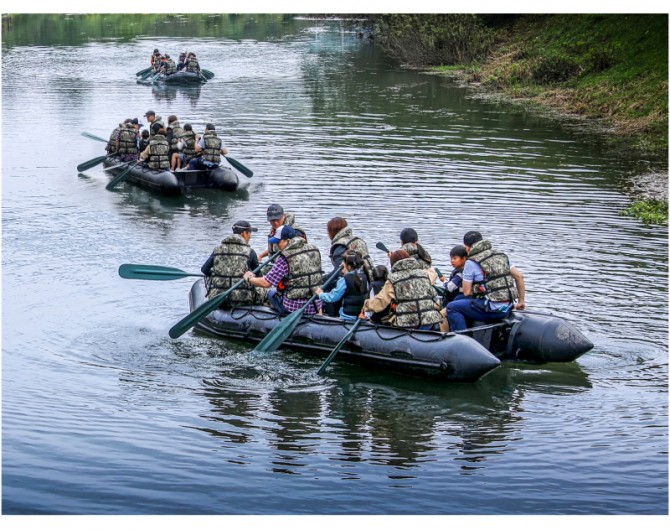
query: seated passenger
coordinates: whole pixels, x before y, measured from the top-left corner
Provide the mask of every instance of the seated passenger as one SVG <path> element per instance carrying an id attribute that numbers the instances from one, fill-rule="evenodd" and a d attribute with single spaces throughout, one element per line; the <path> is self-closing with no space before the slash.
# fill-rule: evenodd
<path id="1" fill-rule="evenodd" d="M 377 265 L 373 270 L 373 280 L 371 283 L 371 288 L 373 297 L 377 295 L 380 292 L 387 280 L 389 272 L 385 265 Z M 391 314 L 391 309 L 389 305 L 384 311 L 373 313 L 370 317 L 371 322 L 378 324 L 383 324 L 388 322 Z"/>
<path id="2" fill-rule="evenodd" d="M 195 145 L 195 152 L 198 156 L 192 159 L 189 163 L 188 169 L 193 170 L 201 170 L 212 169 L 219 166 L 221 159 L 221 155 L 226 155 L 228 152 L 227 148 L 222 147 L 222 141 L 217 135 L 214 124 L 208 123 L 205 129 L 205 133 Z"/>
<path id="3" fill-rule="evenodd" d="M 145 150 L 140 155 L 140 160 L 145 161 L 147 166 L 152 169 L 159 170 L 167 170 L 170 166 L 169 155 L 168 157 L 169 147 L 166 137 L 166 130 L 155 123 L 152 128 L 154 134 Z"/>
<path id="4" fill-rule="evenodd" d="M 291 226 L 295 231 L 297 235 L 307 240 L 306 231 L 295 222 L 295 215 L 289 212 L 285 213 L 283 208 L 280 204 L 274 203 L 269 206 L 267 210 L 267 220 L 271 227 L 271 230 L 267 238 L 272 238 L 280 227 L 286 225 Z M 267 256 L 276 253 L 278 250 L 277 246 L 273 244 L 268 244 L 268 248 L 259 255 L 259 259 L 263 259 Z"/>
<path id="5" fill-rule="evenodd" d="M 146 148 L 149 144 L 149 140 L 150 134 L 148 129 L 144 129 L 142 132 L 140 137 L 138 137 L 138 150 L 140 153 L 146 149 Z"/>
<path id="6" fill-rule="evenodd" d="M 366 301 L 363 307 L 363 312 L 379 313 L 391 307 L 391 314 L 389 324 L 397 327 L 427 330 L 436 330 L 443 317 L 438 310 L 434 301 L 433 279 L 430 275 L 429 271 L 422 269 L 420 264 L 405 251 L 401 249 L 390 253 L 391 270 L 388 279 L 378 294 L 372 299 Z"/>
<path id="7" fill-rule="evenodd" d="M 325 293 L 321 287 L 314 289 L 322 302 L 333 303 L 342 301 L 339 311 L 339 318 L 348 321 L 353 321 L 357 320 L 369 292 L 369 286 L 366 273 L 362 270 L 363 260 L 358 252 L 354 251 L 344 255 L 341 266 L 344 275 L 339 278 L 335 287 L 330 291 Z"/>
<path id="8" fill-rule="evenodd" d="M 323 278 L 321 267 L 321 256 L 317 247 L 306 242 L 291 226 L 285 225 L 276 230 L 275 235 L 269 238 L 268 243 L 278 246 L 280 253 L 269 272 L 263 277 L 255 277 L 249 272 L 244 274 L 244 278 L 253 285 L 261 287 L 269 288 L 268 297 L 271 307 L 281 314 L 288 314 L 304 307 L 311 299 L 315 289 L 321 286 Z M 322 305 L 321 301 L 317 298 L 310 302 L 303 312 L 307 315 L 321 313 Z"/>
<path id="9" fill-rule="evenodd" d="M 495 251 L 488 240 L 484 240 L 478 231 L 468 231 L 462 240 L 468 253 L 463 272 L 463 298 L 454 300 L 447 305 L 447 317 L 450 331 L 459 331 L 468 328 L 468 321 L 478 320 L 485 322 L 491 322 L 507 317 L 514 307 L 522 310 L 525 306 L 525 285 L 522 272 L 514 266 L 510 266 L 508 257 L 504 253 Z"/>
<path id="10" fill-rule="evenodd" d="M 256 253 L 249 244 L 253 232 L 258 232 L 258 228 L 252 227 L 248 221 L 237 221 L 232 228 L 233 233 L 221 241 L 201 268 L 202 273 L 207 277 L 207 295 L 209 299 L 229 289 L 244 276 L 246 272 L 255 270 L 258 266 L 258 259 Z M 221 307 L 233 307 L 243 305 L 254 305 L 261 304 L 267 299 L 267 288 L 253 286 L 249 282 L 245 282 L 239 286 L 222 302 Z"/>

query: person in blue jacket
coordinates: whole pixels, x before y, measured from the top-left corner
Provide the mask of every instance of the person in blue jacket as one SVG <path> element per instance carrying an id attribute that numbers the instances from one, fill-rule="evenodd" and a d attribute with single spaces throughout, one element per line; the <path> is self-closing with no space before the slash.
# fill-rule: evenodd
<path id="1" fill-rule="evenodd" d="M 359 252 L 353 251 L 347 251 L 341 264 L 343 275 L 339 278 L 335 287 L 329 292 L 324 292 L 322 288 L 316 288 L 315 292 L 323 302 L 334 303 L 343 300 L 339 312 L 339 316 L 341 320 L 350 321 L 357 321 L 364 303 L 368 296 L 370 288 L 368 284 L 367 276 L 362 268 L 363 264 L 363 260 Z"/>

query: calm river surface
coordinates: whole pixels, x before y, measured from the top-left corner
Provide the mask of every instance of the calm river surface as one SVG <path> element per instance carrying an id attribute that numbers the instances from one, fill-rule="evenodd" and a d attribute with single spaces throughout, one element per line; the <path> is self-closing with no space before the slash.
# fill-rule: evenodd
<path id="1" fill-rule="evenodd" d="M 322 21 L 278 16 L 217 17 L 116 16 L 70 17 L 16 17 L 2 29 L 2 512 L 10 514 L 666 514 L 668 510 L 667 227 L 649 227 L 619 214 L 630 202 L 623 190 L 635 164 L 604 151 L 595 140 L 571 135 L 558 125 L 509 106 L 478 100 L 445 78 L 402 70 L 387 63 L 369 43 Z M 440 269 L 450 271 L 448 252 L 468 230 L 477 229 L 507 253 L 526 276 L 528 309 L 552 312 L 575 323 L 595 344 L 594 350 L 572 364 L 538 366 L 506 364 L 475 384 L 439 384 L 388 375 L 335 361 L 325 378 L 315 376 L 322 359 L 287 350 L 264 356 L 250 353 L 250 347 L 191 332 L 173 341 L 167 330 L 188 313 L 189 279 L 163 282 L 121 280 L 116 271 L 125 262 L 173 266 L 195 273 L 238 218 L 262 226 L 251 243 L 262 251 L 266 207 L 276 201 L 293 213 L 325 257 L 329 247 L 324 223 L 342 215 L 369 244 L 378 263 L 385 263 L 374 242 L 396 245 L 401 228 L 413 226 Z M 103 144 L 81 137 L 83 131 L 104 137 L 125 117 L 140 117 L 151 108 L 164 118 L 173 113 L 199 131 L 213 121 L 233 156 L 256 172 L 238 194 L 207 193 L 168 199 L 125 183 L 112 192 L 104 190 L 111 177 L 98 167 L 78 175 L 76 165 L 103 154 Z M 186 47 L 216 76 L 199 90 L 162 90 L 136 84 L 135 77 L 156 47 L 175 56 Z"/>

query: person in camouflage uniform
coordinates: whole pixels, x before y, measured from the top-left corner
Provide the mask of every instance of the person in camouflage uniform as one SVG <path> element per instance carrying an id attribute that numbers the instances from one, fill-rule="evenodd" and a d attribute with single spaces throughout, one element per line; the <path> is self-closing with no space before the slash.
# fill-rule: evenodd
<path id="1" fill-rule="evenodd" d="M 242 279 L 246 272 L 253 271 L 258 268 L 258 259 L 256 253 L 249 243 L 253 232 L 257 232 L 258 228 L 252 227 L 248 221 L 241 220 L 236 222 L 232 228 L 233 234 L 223 239 L 220 244 L 214 250 L 201 269 L 207 278 L 207 297 L 211 298 L 229 289 L 237 282 Z M 244 305 L 258 305 L 264 303 L 267 298 L 267 289 L 244 282 L 239 286 L 222 302 L 221 307 L 234 307 Z"/>
<path id="2" fill-rule="evenodd" d="M 364 240 L 354 234 L 346 219 L 341 217 L 333 217 L 326 225 L 328 236 L 331 241 L 330 258 L 334 268 L 333 271 L 338 270 L 338 280 L 342 274 L 341 267 L 345 253 L 350 250 L 358 252 L 363 261 L 362 269 L 366 276 L 368 284 L 372 282 L 372 272 L 374 268 L 373 260 L 369 254 L 367 245 Z M 332 301 L 330 296 L 324 297 L 324 309 L 327 315 L 334 317 L 338 316 L 342 302 L 340 298 L 336 301 Z M 334 288 L 332 284 L 325 289 L 326 294 Z"/>
<path id="3" fill-rule="evenodd" d="M 321 302 L 318 298 L 310 302 L 310 298 L 315 294 L 315 290 L 323 284 L 323 274 L 321 268 L 321 257 L 318 248 L 297 235 L 296 231 L 291 226 L 285 225 L 279 228 L 269 242 L 278 246 L 280 253 L 269 272 L 259 279 L 246 272 L 245 277 L 252 285 L 269 288 L 268 297 L 271 307 L 281 314 L 287 314 L 302 308 L 309 302 L 305 310 L 306 315 L 321 313 Z"/>
<path id="4" fill-rule="evenodd" d="M 429 269 L 432 265 L 432 259 L 429 253 L 419 244 L 417 232 L 412 228 L 404 228 L 400 233 L 400 240 L 402 244 L 401 249 L 406 250 L 410 256 L 417 260 L 422 269 Z"/>
<path id="5" fill-rule="evenodd" d="M 124 125 L 131 123 L 132 120 L 129 118 L 118 124 L 116 127 L 115 127 L 110 135 L 108 142 L 105 149 L 108 154 L 116 153 L 117 149 L 117 142 L 119 134 Z"/>
<path id="6" fill-rule="evenodd" d="M 468 328 L 468 321 L 492 322 L 507 317 L 514 308 L 525 309 L 525 284 L 522 272 L 510 264 L 506 254 L 494 250 L 489 240 L 484 240 L 478 231 L 469 231 L 464 236 L 463 243 L 469 253 L 464 267 L 462 288 L 465 298 L 452 301 L 447 306 L 447 317 L 451 331 L 459 331 Z"/>
<path id="7" fill-rule="evenodd" d="M 150 110 L 143 115 L 146 117 L 149 124 L 150 136 L 153 136 L 154 130 L 158 130 L 160 128 L 165 128 L 164 124 L 161 117 L 156 115 L 154 111 Z"/>
<path id="8" fill-rule="evenodd" d="M 147 147 L 140 155 L 140 160 L 146 161 L 147 168 L 148 167 L 155 170 L 168 170 L 170 166 L 169 153 L 169 145 L 166 138 L 166 130 L 155 125 L 154 126 L 154 134 L 151 138 Z"/>
<path id="9" fill-rule="evenodd" d="M 380 313 L 390 306 L 391 312 L 387 323 L 397 327 L 428 330 L 437 330 L 443 318 L 434 299 L 435 293 L 432 285 L 435 280 L 429 271 L 422 268 L 418 262 L 405 250 L 401 249 L 390 253 L 391 270 L 388 279 L 378 294 L 373 298 L 365 302 L 362 312 Z M 436 276 L 434 270 L 432 274 Z"/>
<path id="10" fill-rule="evenodd" d="M 139 121 L 136 117 L 133 121 L 127 120 L 117 134 L 117 138 L 115 144 L 117 153 L 121 158 L 122 161 L 129 161 L 136 160 L 139 155 L 138 143 L 139 130 L 140 126 Z"/>

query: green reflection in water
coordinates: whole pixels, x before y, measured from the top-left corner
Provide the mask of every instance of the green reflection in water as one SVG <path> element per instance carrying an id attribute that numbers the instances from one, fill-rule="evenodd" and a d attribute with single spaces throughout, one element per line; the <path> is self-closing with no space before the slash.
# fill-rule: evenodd
<path id="1" fill-rule="evenodd" d="M 295 33 L 305 26 L 305 21 L 288 14 L 155 14 L 151 15 L 133 14 L 90 14 L 86 15 L 40 14 L 3 15 L 2 28 L 2 42 L 4 47 L 19 46 L 51 46 L 56 45 L 77 46 L 96 41 L 114 40 L 124 42 L 131 41 L 139 37 L 176 37 L 244 39 L 261 39 L 274 40 Z"/>

